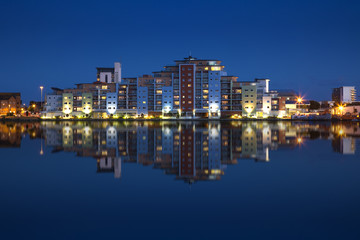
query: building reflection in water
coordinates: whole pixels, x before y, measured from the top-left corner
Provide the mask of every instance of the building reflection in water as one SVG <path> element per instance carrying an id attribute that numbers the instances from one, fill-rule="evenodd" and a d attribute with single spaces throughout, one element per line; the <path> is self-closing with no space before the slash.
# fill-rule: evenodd
<path id="1" fill-rule="evenodd" d="M 271 158 L 271 151 L 296 148 L 314 139 L 332 140 L 333 151 L 345 154 L 355 154 L 356 148 L 356 138 L 360 137 L 359 123 L 327 123 L 287 122 L 232 122 L 200 121 L 160 122 L 134 121 L 128 122 L 46 122 L 29 124 L 11 123 L 0 123 L 0 147 L 20 147 L 22 138 L 27 134 L 32 138 L 42 138 L 40 154 L 44 154 L 42 142 L 54 152 L 74 152 L 79 156 L 96 158 L 98 173 L 113 173 L 116 179 L 122 177 L 122 164 L 135 163 L 163 170 L 167 174 L 189 183 L 201 180 L 219 180 L 224 173 L 227 165 L 237 164 L 241 160 L 253 160 L 257 162 L 269 162 Z"/>
<path id="2" fill-rule="evenodd" d="M 360 129 L 359 124 L 355 124 L 345 123 L 346 124 L 337 125 L 333 125 L 332 128 L 332 132 L 334 133 L 334 137 L 332 142 L 332 146 L 334 151 L 337 152 L 344 154 L 355 154 L 356 146 L 356 138 L 360 138 Z"/>
<path id="3" fill-rule="evenodd" d="M 6 122 L 4 123 L 0 123 L 0 148 L 20 148 L 21 146 L 21 141 L 24 136 L 28 134 L 30 138 L 41 138 L 40 129 L 40 123 L 29 123 L 23 124 L 10 122 Z"/>

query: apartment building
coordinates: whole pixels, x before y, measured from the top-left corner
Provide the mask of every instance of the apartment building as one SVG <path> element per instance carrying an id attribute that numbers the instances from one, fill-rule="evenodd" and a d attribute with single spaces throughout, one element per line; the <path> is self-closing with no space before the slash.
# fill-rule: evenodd
<path id="1" fill-rule="evenodd" d="M 154 117 L 203 118 L 214 118 L 239 116 L 251 118 L 260 118 L 286 116 L 285 101 L 293 98 L 282 96 L 278 91 L 270 91 L 270 79 L 256 79 L 252 81 L 239 81 L 238 77 L 228 75 L 223 64 L 220 60 L 204 59 L 198 59 L 190 56 L 180 60 L 175 60 L 174 64 L 164 66 L 162 70 L 132 78 L 121 78 L 121 64 L 116 62 L 113 68 L 97 68 L 96 82 L 76 84 L 76 88 L 62 89 L 53 88 L 54 93 L 47 94 L 44 117 L 52 117 L 56 115 L 60 115 L 65 118 L 78 117 L 84 117 L 101 118 L 126 116 L 141 117 Z"/>
<path id="2" fill-rule="evenodd" d="M 335 103 L 336 104 L 351 103 L 356 101 L 356 91 L 354 86 L 341 86 L 343 87 L 335 88 L 333 90 L 332 95 L 332 99 Z"/>
<path id="3" fill-rule="evenodd" d="M 0 93 L 0 115 L 3 115 L 20 113 L 21 109 L 21 94 L 19 93 Z"/>

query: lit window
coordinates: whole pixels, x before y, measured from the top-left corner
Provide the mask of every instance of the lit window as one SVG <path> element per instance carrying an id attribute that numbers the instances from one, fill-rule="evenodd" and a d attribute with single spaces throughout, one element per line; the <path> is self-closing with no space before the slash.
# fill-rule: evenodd
<path id="1" fill-rule="evenodd" d="M 214 71 L 220 71 L 221 69 L 222 68 L 218 66 L 216 67 L 211 67 L 211 70 Z"/>

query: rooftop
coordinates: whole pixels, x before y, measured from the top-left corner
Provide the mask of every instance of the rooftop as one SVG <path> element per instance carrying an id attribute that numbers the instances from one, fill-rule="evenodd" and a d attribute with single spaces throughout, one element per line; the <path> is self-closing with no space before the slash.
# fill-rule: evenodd
<path id="1" fill-rule="evenodd" d="M 0 93 L 0 100 L 7 100 L 11 98 L 12 97 L 17 98 L 15 97 L 20 97 L 21 95 L 21 94 L 17 92 L 15 93 Z"/>

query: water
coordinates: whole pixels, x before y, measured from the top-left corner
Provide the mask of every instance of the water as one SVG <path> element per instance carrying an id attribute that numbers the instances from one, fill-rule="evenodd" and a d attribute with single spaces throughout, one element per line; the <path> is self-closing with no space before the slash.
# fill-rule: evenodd
<path id="1" fill-rule="evenodd" d="M 248 239 L 360 239 L 360 206 L 360 168 L 359 147 L 360 127 L 358 123 L 258 122 L 66 122 L 26 123 L 0 123 L 0 193 L 0 239 L 203 239 L 241 238 Z"/>

